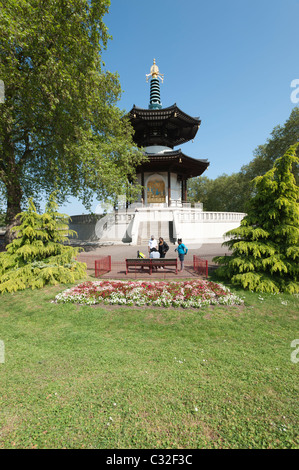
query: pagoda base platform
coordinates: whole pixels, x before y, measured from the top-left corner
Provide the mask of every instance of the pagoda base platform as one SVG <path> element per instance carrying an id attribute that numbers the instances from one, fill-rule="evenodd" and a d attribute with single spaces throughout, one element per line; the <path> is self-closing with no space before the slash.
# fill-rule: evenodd
<path id="1" fill-rule="evenodd" d="M 147 244 L 152 234 L 157 239 L 162 236 L 167 243 L 175 244 L 178 238 L 182 238 L 184 243 L 221 243 L 226 240 L 224 234 L 228 231 L 239 226 L 245 214 L 237 212 L 213 212 L 203 211 L 201 207 L 161 207 L 157 206 L 151 207 L 137 207 L 126 210 L 118 210 L 102 216 L 98 215 L 83 215 L 71 217 L 70 229 L 77 231 L 77 241 L 98 245 L 115 244 L 141 246 Z"/>

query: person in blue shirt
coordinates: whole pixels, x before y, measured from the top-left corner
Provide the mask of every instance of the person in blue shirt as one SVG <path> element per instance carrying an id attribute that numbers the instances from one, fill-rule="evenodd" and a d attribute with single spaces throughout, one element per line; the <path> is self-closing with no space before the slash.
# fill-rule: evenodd
<path id="1" fill-rule="evenodd" d="M 178 256 L 180 260 L 181 264 L 181 272 L 184 268 L 184 258 L 188 251 L 188 248 L 182 243 L 182 239 L 178 239 L 178 247 L 174 250 L 178 252 Z"/>

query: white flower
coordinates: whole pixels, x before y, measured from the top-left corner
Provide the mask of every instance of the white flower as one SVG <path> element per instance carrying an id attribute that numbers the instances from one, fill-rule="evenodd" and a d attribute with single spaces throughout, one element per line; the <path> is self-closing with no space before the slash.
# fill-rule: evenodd
<path id="1" fill-rule="evenodd" d="M 142 306 L 149 305 L 164 307 L 199 308 L 209 305 L 240 305 L 244 303 L 244 300 L 234 294 L 230 293 L 229 289 L 221 284 L 198 280 L 186 282 L 166 281 L 161 282 L 157 281 L 151 282 L 138 281 L 134 282 L 130 281 L 97 281 L 80 284 L 59 294 L 55 298 L 55 302 L 74 303 L 90 305 L 102 302 L 105 304 L 134 305 Z M 105 298 L 101 296 L 101 293 L 108 293 Z M 192 291 L 193 296 L 190 296 L 190 288 Z M 188 300 L 184 297 L 188 293 Z M 217 293 L 213 291 L 216 289 Z M 92 294 L 94 291 L 96 295 Z"/>

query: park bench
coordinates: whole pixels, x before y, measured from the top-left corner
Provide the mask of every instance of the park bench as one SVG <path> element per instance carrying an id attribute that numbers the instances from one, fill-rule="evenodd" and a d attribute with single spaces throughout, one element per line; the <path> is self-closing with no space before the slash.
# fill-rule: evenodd
<path id="1" fill-rule="evenodd" d="M 152 273 L 153 268 L 159 268 L 163 267 L 164 268 L 170 266 L 174 266 L 176 270 L 176 275 L 177 273 L 177 258 L 172 259 L 170 258 L 158 258 L 142 259 L 136 258 L 138 259 L 126 259 L 126 273 L 127 275 L 130 267 L 134 267 L 136 273 L 136 268 L 139 267 L 143 270 L 145 266 L 149 268 L 149 274 L 153 274 Z"/>
<path id="2" fill-rule="evenodd" d="M 127 275 L 130 267 L 135 267 L 135 271 L 136 271 L 136 267 L 141 267 L 142 270 L 144 267 L 148 267 L 149 269 L 150 274 L 151 272 L 151 267 L 150 265 L 151 259 L 145 259 L 138 258 L 134 259 L 126 259 L 126 273 Z"/>

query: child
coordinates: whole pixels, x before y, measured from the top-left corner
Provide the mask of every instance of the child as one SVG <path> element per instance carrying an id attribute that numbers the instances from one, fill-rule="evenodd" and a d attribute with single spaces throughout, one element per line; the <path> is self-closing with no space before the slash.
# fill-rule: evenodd
<path id="1" fill-rule="evenodd" d="M 182 239 L 178 239 L 178 247 L 174 250 L 178 252 L 178 254 L 181 264 L 181 272 L 184 268 L 184 258 L 188 251 L 188 248 L 182 243 Z"/>

